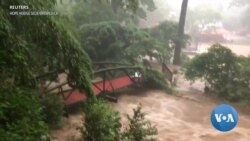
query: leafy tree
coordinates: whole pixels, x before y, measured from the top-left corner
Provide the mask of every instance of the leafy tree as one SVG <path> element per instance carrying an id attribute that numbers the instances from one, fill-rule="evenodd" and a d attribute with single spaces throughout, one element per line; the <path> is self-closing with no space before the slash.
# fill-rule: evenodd
<path id="1" fill-rule="evenodd" d="M 142 84 L 145 88 L 152 89 L 157 89 L 166 91 L 171 93 L 172 92 L 171 87 L 165 79 L 165 76 L 161 73 L 157 71 L 149 69 L 144 69 L 142 72 Z"/>
<path id="2" fill-rule="evenodd" d="M 76 23 L 78 27 L 84 24 L 94 23 L 108 21 L 118 21 L 122 23 L 131 23 L 138 24 L 140 18 L 141 19 L 145 19 L 146 17 L 147 11 L 151 11 L 155 10 L 155 5 L 153 0 L 126 0 L 122 1 L 112 0 L 83 0 L 85 1 L 79 0 L 62 0 L 63 2 L 58 3 L 57 9 L 66 15 L 69 15 Z"/>
<path id="3" fill-rule="evenodd" d="M 106 21 L 117 21 L 125 23 L 138 23 L 140 18 L 146 18 L 146 11 L 153 11 L 155 8 L 154 1 L 152 0 L 126 0 L 122 1 L 112 0 L 107 1 L 105 0 L 84 0 L 86 1 L 79 0 L 75 0 L 77 1 L 66 2 L 65 4 L 61 4 L 58 9 L 64 9 L 62 10 L 68 9 L 67 12 L 75 21 L 78 26 L 80 26 L 84 24 L 94 23 Z"/>
<path id="4" fill-rule="evenodd" d="M 50 16 L 24 16 L 21 18 L 17 16 L 13 18 L 9 14 L 9 9 L 5 9 L 10 5 L 17 4 L 25 4 L 29 5 L 30 9 L 43 10 L 53 10 L 56 3 L 55 1 L 44 1 L 39 4 L 37 2 L 31 1 L 22 0 L 20 1 L 4 1 L 3 9 L 1 12 L 2 22 L 2 28 L 4 32 L 1 33 L 3 38 L 1 44 L 3 44 L 1 51 L 6 57 L 0 60 L 5 64 L 1 66 L 2 70 L 6 70 L 3 72 L 10 72 L 5 69 L 11 69 L 10 73 L 15 70 L 19 72 L 12 73 L 15 77 L 19 77 L 23 76 L 22 80 L 23 79 L 28 79 L 28 81 L 37 76 L 48 72 L 43 69 L 44 65 L 48 67 L 48 71 L 54 71 L 65 70 L 69 70 L 68 78 L 71 86 L 90 91 L 90 87 L 89 89 L 88 86 L 91 74 L 91 69 L 88 57 L 84 51 L 80 47 L 74 36 L 68 31 L 64 29 L 63 23 L 60 23 L 63 17 L 57 16 L 56 17 Z M 21 67 L 18 63 L 17 65 L 6 63 L 6 60 L 13 60 L 8 58 L 7 53 L 11 57 L 20 52 L 21 54 L 16 56 L 20 62 L 26 65 L 25 67 Z M 17 57 L 22 57 L 27 60 L 22 60 Z M 26 76 L 29 74 L 21 74 L 23 73 L 28 73 L 33 76 Z M 23 82 L 19 84 L 25 85 L 23 84 L 30 84 Z M 20 69 L 22 68 L 26 68 L 26 71 Z M 22 46 L 19 50 L 17 46 Z M 20 79 L 15 79 L 15 83 Z M 12 68 L 17 67 L 14 69 Z M 33 69 L 32 71 L 31 66 Z"/>
<path id="5" fill-rule="evenodd" d="M 171 63 L 170 60 L 170 59 L 172 56 L 171 52 L 172 52 L 175 46 L 177 41 L 179 41 L 177 34 L 178 27 L 178 23 L 171 21 L 163 21 L 165 22 L 161 22 L 158 26 L 152 27 L 154 28 L 148 29 L 148 30 L 152 37 L 155 38 L 161 42 L 163 46 L 163 50 L 162 50 L 160 55 L 164 55 L 159 59 L 162 59 L 161 62 L 166 63 Z M 183 38 L 182 42 L 185 44 L 188 43 L 190 38 L 189 35 L 184 35 Z"/>
<path id="6" fill-rule="evenodd" d="M 162 22 L 158 25 L 150 29 L 148 29 L 151 34 L 154 38 L 156 38 L 162 42 L 167 45 L 169 44 L 169 40 L 174 40 L 172 41 L 176 40 L 177 36 L 178 23 L 171 21 L 164 21 Z"/>
<path id="7" fill-rule="evenodd" d="M 47 134 L 47 126 L 43 121 L 41 114 L 41 106 L 39 101 L 38 94 L 33 90 L 28 88 L 14 87 L 5 83 L 1 83 L 0 90 L 0 127 L 1 125 L 0 132 L 0 136 L 1 140 L 8 141 L 24 141 L 22 140 L 29 141 L 39 141 L 43 135 Z"/>
<path id="8" fill-rule="evenodd" d="M 0 45 L 1 43 L 0 50 L 0 73 L 0 77 L 2 81 L 6 80 L 7 79 L 11 79 L 12 81 L 12 85 L 20 85 L 20 84 L 29 86 L 34 85 L 34 76 L 32 75 L 32 71 L 34 71 L 34 68 L 31 61 L 29 61 L 31 57 L 28 50 L 28 46 L 27 43 L 18 36 L 16 36 L 13 32 L 13 30 L 9 20 L 6 19 L 6 17 L 5 13 L 2 8 L 1 10 L 0 8 L 0 22 L 1 20 L 0 29 L 1 29 L 0 36 Z"/>
<path id="9" fill-rule="evenodd" d="M 134 112 L 133 117 L 127 116 L 129 123 L 129 127 L 125 131 L 121 131 L 120 129 L 121 127 L 120 118 L 117 112 L 113 111 L 113 109 L 105 102 L 101 100 L 97 100 L 91 101 L 93 100 L 88 100 L 88 105 L 84 110 L 84 125 L 81 131 L 82 131 L 82 135 L 84 140 L 91 141 L 120 141 L 118 140 L 127 141 L 151 141 L 155 140 L 154 135 L 158 134 L 157 133 L 157 129 L 153 126 L 152 125 L 150 121 L 145 119 L 145 115 L 146 114 L 141 111 L 141 107 L 139 105 L 137 109 L 133 109 Z"/>
<path id="10" fill-rule="evenodd" d="M 201 79 L 199 78 L 206 80 L 209 84 L 212 91 L 217 94 L 221 97 L 234 101 L 242 101 L 249 98 L 248 93 L 250 89 L 249 76 L 248 78 L 249 72 L 249 65 L 250 59 L 242 57 L 240 58 L 234 55 L 231 50 L 218 44 L 211 46 L 208 52 L 197 56 L 188 63 L 186 67 L 185 75 L 189 80 Z"/>
<path id="11" fill-rule="evenodd" d="M 221 85 L 233 80 L 237 73 L 237 66 L 236 62 L 237 58 L 236 57 L 232 52 L 231 50 L 218 44 L 215 45 L 214 45 L 209 49 L 208 53 L 206 53 L 199 55 L 192 60 L 187 66 L 186 76 L 190 79 L 203 78 L 208 81 L 212 88 L 213 88 L 217 89 L 221 87 Z"/>
<path id="12" fill-rule="evenodd" d="M 44 120 L 50 127 L 54 128 L 58 128 L 60 126 L 62 115 L 63 117 L 64 111 L 64 104 L 62 100 L 58 95 L 52 94 L 47 94 L 42 100 L 42 106 L 43 110 Z"/>
<path id="13" fill-rule="evenodd" d="M 249 87 L 250 81 L 249 83 L 250 78 L 250 74 L 249 76 L 250 70 L 250 57 L 239 57 L 240 66 L 239 66 L 241 78 L 243 78 L 243 82 L 245 82 Z"/>
<path id="14" fill-rule="evenodd" d="M 117 59 L 118 55 L 122 51 L 120 46 L 126 45 L 134 39 L 137 40 L 140 38 L 140 43 L 133 44 L 134 48 L 127 48 L 127 55 L 131 58 L 138 57 L 137 52 L 142 52 L 138 54 L 145 54 L 156 57 L 160 62 L 164 61 L 169 60 L 170 56 L 168 48 L 164 48 L 166 42 L 160 42 L 149 36 L 148 33 L 139 30 L 134 27 L 132 23 L 138 23 L 134 21 L 139 18 L 146 18 L 147 11 L 151 11 L 155 9 L 154 1 L 150 0 L 120 1 L 121 2 L 113 1 L 103 1 L 95 0 L 91 1 L 77 1 L 72 3 L 71 6 L 73 8 L 66 13 L 71 13 L 71 15 L 79 27 L 80 35 L 80 40 L 84 47 L 90 55 L 92 59 L 97 59 L 92 56 L 99 56 L 105 55 L 108 60 L 111 52 L 119 52 L 117 53 L 113 53 L 115 59 Z M 118 33 L 114 36 L 122 36 L 128 39 L 121 39 L 117 38 L 112 41 L 112 47 L 104 45 L 106 49 L 104 51 L 100 49 L 97 50 L 92 46 L 93 40 L 92 40 L 89 46 L 89 38 L 88 34 L 83 35 L 83 31 L 92 31 L 89 29 L 98 29 L 96 26 L 105 27 L 106 31 L 108 26 L 110 31 L 114 31 L 113 33 Z M 102 31 L 99 27 L 99 31 L 93 30 L 97 32 L 92 32 L 92 34 L 98 34 Z M 151 48 L 157 48 L 157 53 L 155 52 L 153 53 Z M 111 36 L 107 37 L 109 42 L 114 35 L 110 34 Z M 104 48 L 100 42 L 98 48 Z M 67 8 L 64 6 L 63 11 Z M 144 49 L 140 46 L 145 46 Z M 113 45 L 117 43 L 119 45 Z M 122 30 L 120 31 L 115 31 L 116 30 Z M 99 58 L 104 58 L 103 56 Z M 99 10 L 102 9 L 102 12 Z M 133 59 L 129 61 L 133 61 Z"/>
<path id="15" fill-rule="evenodd" d="M 123 140 L 126 141 L 155 141 L 154 135 L 158 134 L 157 133 L 157 129 L 153 126 L 152 125 L 150 121 L 145 119 L 145 112 L 144 114 L 141 110 L 141 106 L 136 107 L 138 108 L 133 109 L 133 115 L 131 118 L 128 114 L 127 116 L 128 122 L 129 120 L 129 128 L 127 128 L 123 134 Z"/>
<path id="16" fill-rule="evenodd" d="M 189 43 L 190 38 L 189 35 L 184 34 L 182 38 L 180 39 L 177 32 L 178 30 L 178 23 L 171 21 L 165 21 L 160 23 L 158 23 L 160 24 L 152 28 L 146 29 L 146 31 L 148 31 L 152 37 L 156 39 L 161 43 L 162 47 L 161 52 L 158 57 L 155 57 L 162 63 L 171 63 L 170 60 L 172 56 L 171 52 L 173 51 L 174 47 L 176 47 L 177 43 L 178 42 L 182 42 L 180 43 L 185 44 Z M 182 62 L 182 59 L 181 60 Z"/>
<path id="17" fill-rule="evenodd" d="M 136 28 L 132 26 L 124 26 L 117 22 L 102 22 L 100 23 L 83 25 L 80 30 L 81 44 L 82 42 L 83 47 L 90 56 L 92 60 L 96 61 L 113 60 L 118 60 L 122 61 L 123 60 L 131 62 L 135 62 L 140 56 L 150 55 L 151 56 L 159 56 L 160 53 L 162 53 L 163 47 L 161 43 L 150 36 L 150 34 L 146 32 Z M 156 50 L 158 52 L 153 52 Z"/>
<path id="18" fill-rule="evenodd" d="M 119 23 L 115 22 L 101 22 L 103 23 L 89 24 L 83 25 L 80 30 L 80 34 L 81 42 L 84 48 L 88 53 L 90 56 L 92 60 L 97 61 L 106 60 L 117 59 L 121 57 L 123 53 L 122 52 L 124 48 L 125 50 L 125 44 L 121 44 L 126 41 L 126 32 L 124 28 Z"/>
<path id="19" fill-rule="evenodd" d="M 57 16 L 10 16 L 9 11 L 9 5 L 28 5 L 31 10 L 34 9 L 38 11 L 49 10 L 53 11 L 56 4 L 56 0 L 41 0 L 37 1 L 23 0 L 2 0 L 0 7 L 0 75 L 1 85 L 0 89 L 1 93 L 0 96 L 1 104 L 0 109 L 1 139 L 8 141 L 19 140 L 25 140 L 30 141 L 39 140 L 41 136 L 47 133 L 46 125 L 42 120 L 41 106 L 39 103 L 37 89 L 41 76 L 52 71 L 56 72 L 55 76 L 63 70 L 68 72 L 68 81 L 71 86 L 87 92 L 88 96 L 92 96 L 90 86 L 91 72 L 90 61 L 87 55 L 80 47 L 78 42 L 71 32 L 66 30 L 62 21 L 65 17 Z M 52 76 L 48 78 L 43 78 L 42 81 L 54 79 Z M 47 71 L 44 67 L 48 68 Z"/>
<path id="20" fill-rule="evenodd" d="M 249 94 L 250 88 L 250 58 L 248 57 L 239 57 L 237 63 L 238 61 L 239 67 L 239 71 L 238 76 L 239 74 L 238 78 L 239 78 L 237 82 L 238 82 L 238 85 L 234 85 L 233 90 L 236 91 L 236 96 L 233 98 L 237 100 L 248 101 L 246 102 L 250 103 L 250 98 Z M 235 86 L 238 86 L 238 88 L 234 89 Z"/>
<path id="21" fill-rule="evenodd" d="M 84 110 L 84 125 L 82 131 L 83 139 L 87 141 L 118 141 L 120 137 L 120 128 L 121 126 L 120 121 L 120 117 L 119 117 L 117 112 L 113 111 L 113 109 L 103 101 L 101 100 L 94 100 L 94 103 L 91 99 L 87 101 L 91 103 L 88 103 Z"/>

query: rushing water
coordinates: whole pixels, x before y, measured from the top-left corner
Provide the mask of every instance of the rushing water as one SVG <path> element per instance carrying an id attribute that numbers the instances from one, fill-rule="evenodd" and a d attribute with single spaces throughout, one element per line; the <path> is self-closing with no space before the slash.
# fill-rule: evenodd
<path id="1" fill-rule="evenodd" d="M 237 127 L 232 131 L 227 133 L 223 133 L 218 131 L 211 126 L 210 119 L 210 114 L 212 110 L 216 105 L 220 104 L 220 101 L 202 93 L 202 89 L 204 86 L 202 82 L 195 82 L 191 87 L 188 81 L 181 77 L 178 77 L 177 87 L 180 94 L 179 96 L 170 95 L 160 91 L 134 92 L 129 94 L 123 93 L 118 96 L 118 103 L 109 103 L 118 111 L 119 111 L 122 118 L 122 123 L 125 127 L 127 123 L 125 116 L 127 114 L 132 114 L 132 109 L 136 107 L 140 103 L 142 106 L 142 110 L 147 113 L 147 118 L 157 127 L 158 131 L 157 137 L 159 141 L 250 141 L 250 108 L 246 108 L 241 106 L 235 106 L 238 112 L 239 116 L 239 122 Z M 59 130 L 53 131 L 53 135 L 60 141 L 66 141 L 73 138 L 79 139 L 81 135 L 78 129 L 82 124 L 82 114 L 71 115 L 64 123 L 66 124 Z"/>
<path id="2" fill-rule="evenodd" d="M 250 141 L 250 116 L 245 112 L 248 110 L 243 111 L 237 107 L 236 108 L 239 113 L 239 122 L 237 127 L 233 131 L 226 133 L 220 132 L 213 128 L 210 122 L 210 113 L 215 106 L 219 103 L 211 98 L 201 93 L 190 93 L 183 96 L 174 96 L 168 95 L 163 92 L 157 91 L 149 91 L 149 92 L 134 94 L 124 94 L 119 97 L 118 103 L 114 104 L 115 109 L 121 113 L 122 119 L 123 124 L 126 124 L 125 115 L 127 113 L 132 113 L 132 108 L 135 108 L 138 104 L 142 104 L 143 111 L 147 113 L 147 118 L 157 127 L 158 131 L 158 135 L 157 137 L 159 141 Z"/>

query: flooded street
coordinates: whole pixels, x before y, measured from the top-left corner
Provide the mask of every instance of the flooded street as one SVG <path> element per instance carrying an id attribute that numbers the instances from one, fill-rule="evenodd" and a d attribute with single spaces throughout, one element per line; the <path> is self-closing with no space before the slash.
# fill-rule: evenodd
<path id="1" fill-rule="evenodd" d="M 142 104 L 142 110 L 147 113 L 147 118 L 157 127 L 158 131 L 158 135 L 157 137 L 159 141 L 188 141 L 186 140 L 195 141 L 250 141 L 250 115 L 245 112 L 241 112 L 241 109 L 236 108 L 239 113 L 239 122 L 237 127 L 232 131 L 227 133 L 223 133 L 218 131 L 211 125 L 210 120 L 210 113 L 215 106 L 219 103 L 205 95 L 200 93 L 185 94 L 184 96 L 176 96 L 168 95 L 163 92 L 159 91 L 149 91 L 149 92 L 137 94 L 124 94 L 119 97 L 119 101 L 117 104 L 113 104 L 116 110 L 120 112 L 122 119 L 123 124 L 126 124 L 125 115 L 127 113 L 132 114 L 132 108 L 135 108 L 138 104 Z"/>

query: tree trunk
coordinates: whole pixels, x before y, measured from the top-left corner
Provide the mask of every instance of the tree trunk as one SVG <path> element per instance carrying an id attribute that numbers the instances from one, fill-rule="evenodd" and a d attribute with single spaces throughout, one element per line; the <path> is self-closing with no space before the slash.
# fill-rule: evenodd
<path id="1" fill-rule="evenodd" d="M 183 0 L 182 4 L 180 17 L 179 21 L 178 32 L 178 40 L 176 41 L 176 45 L 174 53 L 174 57 L 173 64 L 176 65 L 180 65 L 181 63 L 181 49 L 183 45 L 182 41 L 183 43 L 184 30 L 186 15 L 187 12 L 188 0 Z"/>

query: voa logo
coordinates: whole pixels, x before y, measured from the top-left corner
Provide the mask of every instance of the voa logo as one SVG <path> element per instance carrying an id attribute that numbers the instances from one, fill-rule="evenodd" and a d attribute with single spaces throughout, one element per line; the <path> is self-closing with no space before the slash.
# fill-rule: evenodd
<path id="1" fill-rule="evenodd" d="M 222 104 L 213 109 L 213 111 L 211 113 L 211 122 L 214 127 L 218 130 L 224 132 L 230 131 L 231 130 L 235 128 L 238 122 L 238 114 L 234 107 L 230 106 L 232 105 L 224 104 Z"/>
<path id="2" fill-rule="evenodd" d="M 221 122 L 222 120 L 226 122 L 235 122 L 232 114 L 225 115 L 221 114 L 215 114 L 215 117 L 217 122 Z"/>

